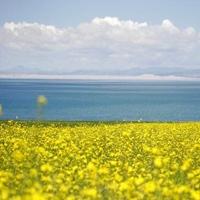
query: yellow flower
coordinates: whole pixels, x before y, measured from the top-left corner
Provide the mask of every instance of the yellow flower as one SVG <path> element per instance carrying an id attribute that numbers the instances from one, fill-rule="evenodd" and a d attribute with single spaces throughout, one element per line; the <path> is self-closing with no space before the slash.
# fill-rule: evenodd
<path id="1" fill-rule="evenodd" d="M 46 151 L 43 147 L 39 147 L 36 149 L 37 153 L 38 153 L 42 155 L 46 155 Z"/>
<path id="2" fill-rule="evenodd" d="M 170 194 L 170 189 L 166 187 L 163 187 L 162 190 L 163 195 L 165 196 L 169 196 Z"/>
<path id="3" fill-rule="evenodd" d="M 125 136 L 129 137 L 131 134 L 129 131 L 125 131 L 121 134 L 124 136 Z"/>
<path id="4" fill-rule="evenodd" d="M 94 163 L 90 162 L 87 166 L 87 169 L 90 171 L 95 171 L 96 169 L 96 165 L 95 167 Z"/>
<path id="5" fill-rule="evenodd" d="M 15 161 L 21 162 L 24 158 L 24 154 L 18 150 L 14 151 L 12 155 Z"/>
<path id="6" fill-rule="evenodd" d="M 67 197 L 66 200 L 75 200 L 76 199 L 74 195 L 71 195 Z"/>
<path id="7" fill-rule="evenodd" d="M 161 157 L 156 157 L 154 160 L 154 165 L 159 168 L 161 168 L 163 164 Z"/>
<path id="8" fill-rule="evenodd" d="M 190 168 L 192 160 L 190 159 L 188 159 L 184 161 L 181 167 L 181 170 L 186 171 Z"/>
<path id="9" fill-rule="evenodd" d="M 7 197 L 9 197 L 9 193 L 8 189 L 3 189 L 0 193 L 0 197 L 2 200 L 6 200 L 10 198 Z"/>
<path id="10" fill-rule="evenodd" d="M 117 165 L 117 161 L 110 161 L 110 163 L 112 166 L 116 166 Z"/>
<path id="11" fill-rule="evenodd" d="M 156 190 L 156 186 L 155 182 L 151 181 L 150 181 L 146 183 L 145 182 L 144 188 L 145 192 L 150 193 L 154 192 Z"/>
<path id="12" fill-rule="evenodd" d="M 123 177 L 121 175 L 117 174 L 115 174 L 114 179 L 119 182 L 122 181 Z"/>
<path id="13" fill-rule="evenodd" d="M 135 185 L 131 184 L 131 180 L 127 180 L 121 183 L 120 184 L 119 190 L 123 192 L 124 191 L 130 190 L 134 190 L 134 186 Z"/>
<path id="14" fill-rule="evenodd" d="M 25 200 L 46 200 L 46 198 L 44 197 L 45 196 L 40 193 L 36 192 L 32 193 L 31 195 L 27 195 L 25 196 Z"/>
<path id="15" fill-rule="evenodd" d="M 158 148 L 155 147 L 154 146 L 151 150 L 152 153 L 156 155 L 158 155 L 160 152 Z"/>
<path id="16" fill-rule="evenodd" d="M 142 184 L 143 182 L 144 184 L 144 178 L 142 177 L 137 177 L 139 178 L 135 178 L 134 181 L 135 185 L 137 185 L 137 186 Z"/>
<path id="17" fill-rule="evenodd" d="M 51 123 L 36 122 L 2 121 L 0 124 L 0 157 L 1 162 L 0 179 L 0 199 L 25 200 L 33 200 L 54 199 L 59 200 L 66 199 L 70 200 L 83 199 L 161 199 L 180 199 L 181 197 L 190 199 L 199 200 L 199 177 L 200 171 L 198 163 L 199 138 L 200 123 L 129 123 L 85 123 L 79 122 L 75 123 L 49 122 Z M 131 137 L 127 137 L 127 133 L 131 133 Z"/>
<path id="18" fill-rule="evenodd" d="M 37 101 L 38 105 L 39 105 L 43 106 L 47 104 L 48 102 L 47 98 L 43 95 L 39 95 L 41 96 L 38 96 Z"/>
<path id="19" fill-rule="evenodd" d="M 31 168 L 29 174 L 30 172 L 30 176 L 35 177 L 37 176 L 37 170 L 33 168 L 32 170 Z"/>
<path id="20" fill-rule="evenodd" d="M 200 198 L 200 191 L 191 190 L 190 193 L 191 193 L 191 197 L 195 200 L 199 200 Z"/>
<path id="21" fill-rule="evenodd" d="M 82 191 L 82 195 L 94 198 L 97 196 L 97 192 L 95 188 L 87 188 Z"/>
<path id="22" fill-rule="evenodd" d="M 40 168 L 42 172 L 51 172 L 53 168 L 52 167 L 51 165 L 47 164 L 43 164 Z"/>
<path id="23" fill-rule="evenodd" d="M 101 173 L 103 175 L 104 174 L 108 174 L 109 173 L 109 169 L 106 167 L 101 167 L 101 169 L 100 167 L 98 171 L 100 175 Z"/>
<path id="24" fill-rule="evenodd" d="M 59 189 L 60 191 L 66 193 L 69 189 L 69 187 L 65 185 L 61 185 Z"/>

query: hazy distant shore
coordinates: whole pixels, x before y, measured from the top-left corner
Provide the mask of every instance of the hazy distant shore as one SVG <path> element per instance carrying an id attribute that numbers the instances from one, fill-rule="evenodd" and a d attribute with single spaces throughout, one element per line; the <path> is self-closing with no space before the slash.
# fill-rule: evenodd
<path id="1" fill-rule="evenodd" d="M 167 76 L 162 76 L 150 74 L 146 74 L 135 76 L 126 76 L 106 75 L 53 75 L 33 74 L 0 74 L 0 79 L 56 79 L 60 80 L 64 79 L 69 80 L 127 80 L 150 81 L 150 80 L 154 81 L 200 81 L 200 78 L 191 77 L 175 76 L 171 75 Z"/>

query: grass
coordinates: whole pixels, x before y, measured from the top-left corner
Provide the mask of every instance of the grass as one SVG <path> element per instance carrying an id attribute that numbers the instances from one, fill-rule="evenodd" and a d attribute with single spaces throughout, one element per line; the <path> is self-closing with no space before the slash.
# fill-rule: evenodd
<path id="1" fill-rule="evenodd" d="M 145 122 L 141 123 L 133 122 L 80 122 L 8 121 L 0 121 L 0 199 L 37 199 L 137 199 L 194 199 L 199 200 L 200 194 L 200 122 L 181 122 L 177 123 L 173 122 Z"/>

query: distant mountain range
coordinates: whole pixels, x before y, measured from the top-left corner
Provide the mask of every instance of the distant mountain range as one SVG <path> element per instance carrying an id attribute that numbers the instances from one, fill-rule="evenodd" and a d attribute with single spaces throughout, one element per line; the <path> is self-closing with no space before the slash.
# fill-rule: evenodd
<path id="1" fill-rule="evenodd" d="M 190 69 L 168 68 L 164 70 L 161 70 L 160 68 L 154 67 L 156 68 L 134 68 L 126 70 L 112 70 L 104 72 L 105 71 L 97 70 L 83 70 L 74 71 L 70 73 L 67 74 L 76 75 L 85 75 L 83 74 L 92 75 L 107 75 L 126 76 L 139 76 L 145 74 L 151 74 L 159 76 L 180 76 L 187 77 L 200 78 L 200 69 Z"/>
<path id="2" fill-rule="evenodd" d="M 3 69 L 0 69 L 0 75 L 4 74 L 9 75 L 27 74 L 29 75 L 33 74 L 44 75 L 90 75 L 115 76 L 140 76 L 146 74 L 152 74 L 158 76 L 172 76 L 185 77 L 196 78 L 200 78 L 200 68 L 194 68 L 190 69 L 174 67 L 160 68 L 162 67 L 154 67 L 142 68 L 138 67 L 124 70 L 106 70 L 108 71 L 102 70 L 73 70 L 75 71 L 59 70 L 55 71 L 55 69 L 44 70 L 41 68 L 30 67 L 28 68 L 24 66 L 18 66 L 14 67 L 7 67 Z"/>

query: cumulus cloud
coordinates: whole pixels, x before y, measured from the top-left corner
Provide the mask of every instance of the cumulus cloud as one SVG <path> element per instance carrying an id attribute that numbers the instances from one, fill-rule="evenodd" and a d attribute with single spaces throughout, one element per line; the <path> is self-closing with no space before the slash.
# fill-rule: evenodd
<path id="1" fill-rule="evenodd" d="M 103 18 L 96 18 L 87 23 L 82 23 L 76 27 L 58 28 L 54 26 L 35 23 L 19 22 L 21 23 L 7 22 L 0 29 L 0 72 L 8 73 L 13 72 L 34 73 L 41 73 L 45 74 L 52 73 L 62 74 L 75 73 L 100 73 L 111 74 L 117 72 L 121 73 L 125 72 L 129 74 L 136 72 L 146 74 L 147 72 L 155 74 L 167 74 L 180 73 L 181 70 L 191 70 L 200 71 L 200 33 L 191 27 L 180 29 L 169 20 L 167 19 L 159 24 L 149 24 L 145 22 L 140 23 L 132 20 L 123 21 L 115 17 L 107 17 Z"/>

